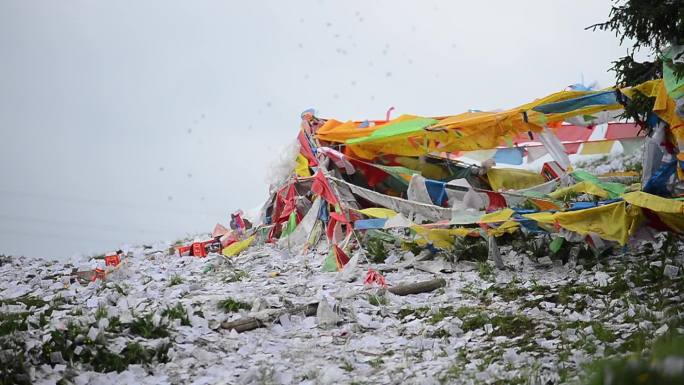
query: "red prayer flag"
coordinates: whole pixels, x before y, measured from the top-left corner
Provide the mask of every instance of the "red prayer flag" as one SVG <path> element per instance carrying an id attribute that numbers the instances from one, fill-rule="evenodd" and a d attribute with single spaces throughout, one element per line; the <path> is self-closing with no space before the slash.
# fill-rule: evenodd
<path id="1" fill-rule="evenodd" d="M 582 142 L 587 141 L 593 132 L 593 128 L 571 125 L 563 125 L 558 128 L 553 130 L 557 137 L 563 142 L 575 142 L 577 141 Z"/>
<path id="2" fill-rule="evenodd" d="M 337 267 L 340 272 L 349 261 L 350 259 L 342 249 L 336 244 L 334 246 L 334 252 L 336 260 Z"/>
<path id="3" fill-rule="evenodd" d="M 276 222 L 279 223 L 289 219 L 290 214 L 296 209 L 296 202 L 297 192 L 294 183 L 289 185 L 286 195 L 283 199 L 284 206 Z"/>
<path id="4" fill-rule="evenodd" d="M 619 139 L 632 138 L 636 137 L 639 132 L 640 128 L 637 124 L 631 123 L 612 123 L 608 125 L 606 133 L 605 139 L 610 140 L 615 139 Z"/>
<path id="5" fill-rule="evenodd" d="M 342 223 L 348 223 L 348 221 L 346 217 L 343 214 L 335 212 L 331 212 L 330 214 L 330 218 Z"/>
<path id="6" fill-rule="evenodd" d="M 578 151 L 581 144 L 582 143 L 570 143 L 568 144 L 564 144 L 566 154 L 576 154 Z"/>
<path id="7" fill-rule="evenodd" d="M 489 199 L 489 204 L 486 209 L 488 212 L 492 211 L 496 211 L 508 207 L 505 198 L 501 194 L 494 192 L 489 191 L 485 191 Z"/>
<path id="8" fill-rule="evenodd" d="M 382 275 L 370 267 L 364 280 L 364 285 L 371 285 L 376 284 L 382 288 L 386 288 L 387 286 L 385 279 Z"/>
<path id="9" fill-rule="evenodd" d="M 321 170 L 319 169 L 314 177 L 314 181 L 311 187 L 311 191 L 315 194 L 320 196 L 324 199 L 330 204 L 335 205 L 339 203 L 339 202 L 328 182 Z"/>
<path id="10" fill-rule="evenodd" d="M 212 233 L 212 238 L 214 238 L 228 234 L 229 230 L 222 225 L 218 223 L 217 223 Z"/>
<path id="11" fill-rule="evenodd" d="M 298 139 L 300 146 L 300 152 L 308 161 L 310 166 L 317 166 L 318 164 L 317 160 L 314 155 L 309 142 L 305 133 L 302 129 L 298 135 Z"/>

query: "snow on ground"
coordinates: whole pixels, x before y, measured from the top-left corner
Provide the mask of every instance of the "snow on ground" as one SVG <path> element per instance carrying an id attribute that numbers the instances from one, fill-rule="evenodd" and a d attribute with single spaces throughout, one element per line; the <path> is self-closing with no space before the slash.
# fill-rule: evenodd
<path id="1" fill-rule="evenodd" d="M 385 264 L 360 263 L 355 270 L 339 273 L 321 272 L 323 252 L 294 255 L 261 244 L 230 260 L 214 254 L 206 258 L 180 257 L 134 247 L 132 256 L 105 280 L 82 285 L 68 280 L 73 268 L 69 263 L 10 257 L 0 258 L 0 340 L 2 347 L 0 362 L 4 377 L 23 383 L 124 384 L 336 384 L 340 383 L 407 384 L 455 383 L 468 384 L 506 383 L 555 384 L 578 379 L 584 363 L 602 357 L 642 351 L 656 337 L 681 327 L 682 245 L 660 235 L 656 241 L 633 248 L 618 248 L 610 256 L 570 258 L 565 261 L 530 257 L 517 248 L 501 246 L 506 270 L 496 270 L 490 263 L 469 261 L 450 262 L 438 255 L 433 261 L 417 261 L 411 252 L 393 249 Z M 252 311 L 243 307 L 288 309 L 296 305 L 327 301 L 334 311 L 320 316 L 285 315 L 266 327 L 240 333 L 221 329 L 221 322 L 247 316 Z M 448 285 L 433 292 L 401 297 L 362 285 L 367 268 L 372 267 L 383 272 L 389 286 L 443 277 Z"/>
<path id="2" fill-rule="evenodd" d="M 595 175 L 600 175 L 612 172 L 627 171 L 641 171 L 641 167 L 643 158 L 644 147 L 640 147 L 629 153 L 620 152 L 618 153 L 612 153 L 608 155 L 601 155 L 585 156 L 585 158 L 574 163 L 576 168 L 581 168 Z"/>

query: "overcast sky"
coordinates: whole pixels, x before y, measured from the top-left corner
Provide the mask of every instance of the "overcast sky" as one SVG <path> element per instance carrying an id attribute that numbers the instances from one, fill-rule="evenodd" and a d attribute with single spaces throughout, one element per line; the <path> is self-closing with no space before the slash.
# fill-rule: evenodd
<path id="1" fill-rule="evenodd" d="M 396 107 L 396 114 L 445 115 L 472 109 L 510 108 L 584 80 L 608 86 L 614 82 L 609 63 L 626 52 L 611 33 L 584 31 L 584 27 L 606 19 L 611 1 L 338 1 L 45 1 L 3 0 L 0 4 L 0 232 L 0 253 L 53 257 L 114 251 L 120 244 L 175 240 L 187 234 L 211 231 L 215 222 L 225 222 L 230 210 L 255 208 L 266 199 L 268 168 L 282 147 L 297 135 L 300 111 L 312 107 L 322 116 L 340 119 L 382 118 L 390 106 Z"/>

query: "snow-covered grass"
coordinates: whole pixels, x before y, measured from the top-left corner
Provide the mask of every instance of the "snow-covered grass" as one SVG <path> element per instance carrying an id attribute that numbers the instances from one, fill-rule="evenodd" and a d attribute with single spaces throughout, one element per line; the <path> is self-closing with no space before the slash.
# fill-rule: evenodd
<path id="1" fill-rule="evenodd" d="M 73 268 L 66 262 L 0 257 L 0 330 L 2 383 L 195 383 L 303 383 L 307 384 L 364 383 L 559 384 L 569 382 L 600 384 L 591 374 L 612 372 L 616 379 L 625 373 L 667 370 L 682 377 L 681 347 L 668 348 L 682 330 L 682 240 L 660 235 L 655 241 L 628 248 L 617 248 L 599 258 L 587 253 L 554 255 L 549 263 L 513 242 L 500 247 L 506 268 L 500 271 L 478 257 L 469 259 L 464 250 L 418 262 L 413 253 L 386 244 L 384 260 L 372 263 L 361 262 L 352 272 L 326 273 L 319 270 L 326 250 L 299 255 L 260 245 L 229 261 L 215 254 L 207 258 L 179 257 L 139 249 L 105 280 L 82 285 L 68 280 Z M 285 309 L 322 300 L 328 301 L 341 321 L 331 325 L 314 316 L 287 314 L 263 328 L 240 333 L 222 329 L 221 322 L 264 313 L 264 309 Z M 448 285 L 433 292 L 401 297 L 362 284 L 368 266 L 380 271 L 390 285 L 443 277 Z M 646 357 L 635 368 L 622 362 L 633 355 Z M 664 340 L 650 350 L 656 340 Z"/>
<path id="2" fill-rule="evenodd" d="M 635 149 L 632 153 L 613 153 L 609 155 L 599 156 L 593 156 L 578 162 L 575 164 L 575 168 L 583 169 L 595 175 L 600 175 L 612 172 L 629 171 L 635 171 L 639 173 L 642 171 L 643 151 L 643 147 Z"/>

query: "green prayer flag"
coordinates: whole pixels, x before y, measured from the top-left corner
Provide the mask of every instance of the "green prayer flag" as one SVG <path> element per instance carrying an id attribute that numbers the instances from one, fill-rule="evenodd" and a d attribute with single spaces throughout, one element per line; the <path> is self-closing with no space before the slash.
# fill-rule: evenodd
<path id="1" fill-rule="evenodd" d="M 588 181 L 600 187 L 608 192 L 611 199 L 616 198 L 624 193 L 628 188 L 624 185 L 619 183 L 611 182 L 601 182 L 596 176 L 589 173 L 583 170 L 577 170 L 570 173 L 574 178 L 579 181 Z"/>
<path id="2" fill-rule="evenodd" d="M 429 118 L 416 118 L 394 123 L 389 123 L 376 130 L 369 135 L 365 137 L 351 139 L 346 141 L 347 144 L 355 144 L 367 142 L 371 142 L 418 132 L 422 131 L 426 127 L 430 126 L 438 122 L 437 120 Z"/>
<path id="3" fill-rule="evenodd" d="M 376 229 L 372 229 L 368 230 L 367 235 L 369 238 L 373 238 L 381 240 L 387 242 L 395 242 L 396 238 L 390 234 L 387 233 Z"/>
<path id="4" fill-rule="evenodd" d="M 297 211 L 293 210 L 289 217 L 288 222 L 281 235 L 281 239 L 289 235 L 295 230 L 297 226 L 296 219 L 297 219 L 296 212 Z"/>
<path id="5" fill-rule="evenodd" d="M 663 80 L 667 91 L 670 97 L 677 99 L 684 96 L 684 77 L 678 78 L 675 74 L 674 67 L 672 64 L 673 57 L 682 53 L 682 46 L 671 46 L 663 51 Z"/>
<path id="6" fill-rule="evenodd" d="M 338 271 L 336 259 L 333 250 L 332 246 L 322 266 L 322 270 L 326 272 L 336 272 Z"/>
<path id="7" fill-rule="evenodd" d="M 562 246 L 565 240 L 563 237 L 557 237 L 549 244 L 549 248 L 554 254 L 558 252 Z"/>

